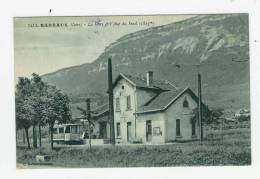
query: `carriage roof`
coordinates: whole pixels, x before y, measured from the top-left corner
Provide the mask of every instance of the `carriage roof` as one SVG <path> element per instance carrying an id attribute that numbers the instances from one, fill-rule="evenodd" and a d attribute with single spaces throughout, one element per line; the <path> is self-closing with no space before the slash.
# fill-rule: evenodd
<path id="1" fill-rule="evenodd" d="M 83 124 L 77 123 L 68 123 L 66 124 L 57 124 L 53 127 L 59 127 L 72 126 L 78 126 Z"/>

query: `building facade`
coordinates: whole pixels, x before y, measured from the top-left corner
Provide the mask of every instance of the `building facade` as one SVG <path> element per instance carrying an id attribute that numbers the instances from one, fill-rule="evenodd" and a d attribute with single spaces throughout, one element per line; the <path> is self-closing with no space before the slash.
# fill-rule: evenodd
<path id="1" fill-rule="evenodd" d="M 148 72 L 145 78 L 128 75 L 120 73 L 113 84 L 114 104 L 114 118 L 115 138 L 117 144 L 124 143 L 163 143 L 177 141 L 187 141 L 199 139 L 199 122 L 195 117 L 195 113 L 197 106 L 198 99 L 197 97 L 190 88 L 179 89 L 169 82 L 167 81 L 154 80 L 152 72 Z"/>

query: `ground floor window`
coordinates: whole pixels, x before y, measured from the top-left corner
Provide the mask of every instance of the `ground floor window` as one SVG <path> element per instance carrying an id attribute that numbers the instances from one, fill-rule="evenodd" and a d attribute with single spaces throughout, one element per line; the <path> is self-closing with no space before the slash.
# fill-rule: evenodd
<path id="1" fill-rule="evenodd" d="M 196 122 L 194 120 L 192 123 L 192 136 L 195 136 L 196 134 Z"/>
<path id="2" fill-rule="evenodd" d="M 117 137 L 120 137 L 121 135 L 121 130 L 120 123 L 116 123 L 116 131 Z"/>
<path id="3" fill-rule="evenodd" d="M 146 140 L 147 142 L 151 142 L 152 138 L 152 125 L 151 120 L 147 120 L 149 121 L 146 121 Z"/>
<path id="4" fill-rule="evenodd" d="M 176 136 L 181 136 L 181 132 L 180 123 L 180 119 L 176 119 Z"/>

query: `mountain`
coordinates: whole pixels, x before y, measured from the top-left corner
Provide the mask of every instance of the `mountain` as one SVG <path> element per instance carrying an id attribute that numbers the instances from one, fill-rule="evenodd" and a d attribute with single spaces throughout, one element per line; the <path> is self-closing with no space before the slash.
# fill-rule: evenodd
<path id="1" fill-rule="evenodd" d="M 99 57 L 94 62 L 64 69 L 43 76 L 44 80 L 55 85 L 69 94 L 75 103 L 88 95 L 97 97 L 104 96 L 107 86 L 107 59 L 111 56 L 113 65 L 113 73 L 114 77 L 120 72 L 138 75 L 145 75 L 146 71 L 150 70 L 154 71 L 154 78 L 156 78 L 170 81 L 179 87 L 190 86 L 196 93 L 197 85 L 197 73 L 200 72 L 202 76 L 202 84 L 203 100 L 211 107 L 246 108 L 250 108 L 249 71 L 249 41 L 248 14 L 223 14 L 221 15 L 201 15 L 179 22 L 157 27 L 151 28 L 126 35 L 109 45 Z M 194 66 L 199 63 L 201 66 Z"/>

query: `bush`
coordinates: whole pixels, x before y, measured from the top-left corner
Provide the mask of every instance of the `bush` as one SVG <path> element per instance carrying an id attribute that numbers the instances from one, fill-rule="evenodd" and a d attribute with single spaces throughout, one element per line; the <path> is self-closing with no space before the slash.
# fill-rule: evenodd
<path id="1" fill-rule="evenodd" d="M 250 116 L 246 116 L 242 115 L 238 117 L 237 118 L 237 119 L 239 122 L 248 121 L 250 120 Z"/>

